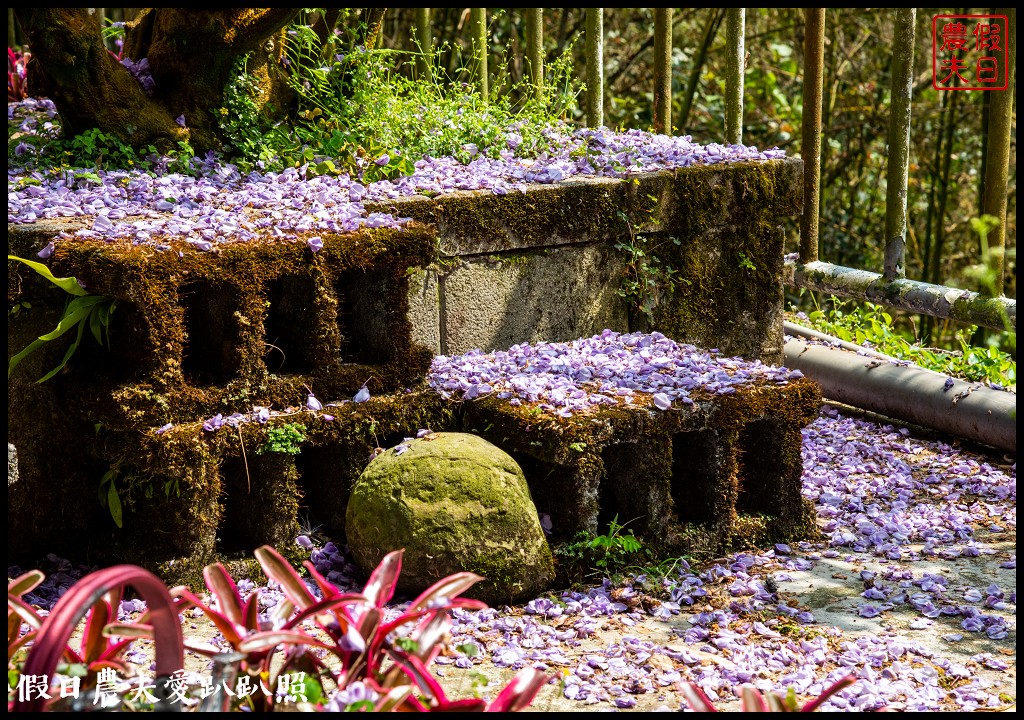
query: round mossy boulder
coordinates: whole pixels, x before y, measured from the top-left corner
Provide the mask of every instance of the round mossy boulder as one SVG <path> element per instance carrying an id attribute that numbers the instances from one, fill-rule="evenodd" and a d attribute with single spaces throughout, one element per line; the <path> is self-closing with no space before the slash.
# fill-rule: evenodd
<path id="1" fill-rule="evenodd" d="M 414 596 L 440 579 L 459 571 L 471 571 L 486 578 L 463 594 L 490 603 L 510 603 L 541 592 L 554 576 L 553 560 L 521 467 L 505 452 L 478 436 L 460 433 L 435 433 L 386 451 L 370 463 L 353 486 L 346 513 L 347 541 L 358 565 L 369 574 L 389 551 L 405 548 L 397 590 Z"/>

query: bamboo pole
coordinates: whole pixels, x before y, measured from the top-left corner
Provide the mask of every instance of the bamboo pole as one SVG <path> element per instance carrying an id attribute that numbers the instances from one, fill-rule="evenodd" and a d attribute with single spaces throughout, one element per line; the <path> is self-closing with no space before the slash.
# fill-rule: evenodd
<path id="1" fill-rule="evenodd" d="M 935 239 L 932 245 L 932 255 L 930 263 L 931 276 L 924 279 L 935 284 L 939 283 L 942 275 L 941 264 L 945 239 L 945 224 L 949 206 L 952 159 L 956 137 L 958 106 L 961 94 L 957 92 L 951 92 L 945 111 L 948 115 L 943 130 L 944 134 L 940 137 L 939 142 L 943 148 L 940 155 L 941 161 L 941 172 L 936 215 L 937 219 Z"/>
<path id="2" fill-rule="evenodd" d="M 725 139 L 727 143 L 739 145 L 742 141 L 743 99 L 745 56 L 744 45 L 745 23 L 745 8 L 729 8 L 727 12 L 727 56 L 726 79 L 726 118 Z"/>
<path id="3" fill-rule="evenodd" d="M 672 106 L 672 40 L 673 8 L 655 8 L 654 43 L 654 81 L 653 128 L 655 133 L 672 134 L 671 112 Z"/>
<path id="4" fill-rule="evenodd" d="M 800 248 L 800 264 L 818 261 L 818 251 L 820 184 L 821 134 L 823 61 L 825 30 L 824 26 L 825 8 L 807 8 L 805 12 L 804 65 L 801 154 L 803 161 L 803 213 L 801 219 Z"/>
<path id="5" fill-rule="evenodd" d="M 417 56 L 417 63 L 418 76 L 420 80 L 428 83 L 432 82 L 433 44 L 431 25 L 431 12 L 429 8 L 417 8 L 415 12 L 415 37 L 420 55 Z"/>
<path id="6" fill-rule="evenodd" d="M 883 275 L 887 282 L 905 277 L 905 252 L 907 225 L 907 192 L 910 142 L 910 131 L 916 10 L 912 8 L 901 8 L 896 10 L 893 44 L 888 145 L 884 264 Z"/>
<path id="7" fill-rule="evenodd" d="M 595 128 L 603 126 L 603 96 L 604 86 L 603 51 L 603 8 L 587 8 L 585 24 L 585 55 L 587 92 L 586 93 L 586 119 L 588 127 Z"/>
<path id="8" fill-rule="evenodd" d="M 984 212 L 995 217 L 999 224 L 988 235 L 988 257 L 984 257 L 985 251 L 984 246 L 982 261 L 989 263 L 994 272 L 993 286 L 981 288 L 983 293 L 1001 296 L 1004 290 L 1004 262 L 1007 210 L 1008 175 L 1013 127 L 1013 96 L 1015 84 L 1016 12 L 1014 8 L 997 9 L 997 14 L 1007 16 L 1006 46 L 1008 50 L 1008 89 L 992 91 L 987 131 L 988 143 L 985 173 Z"/>
<path id="9" fill-rule="evenodd" d="M 525 10 L 526 16 L 526 29 L 527 59 L 529 67 L 529 73 L 535 99 L 541 100 L 543 92 L 544 76 L 543 61 L 544 57 L 543 46 L 543 8 L 530 8 Z"/>
<path id="10" fill-rule="evenodd" d="M 477 77 L 482 99 L 486 102 L 489 94 L 488 77 L 487 46 L 488 48 L 486 8 L 472 8 L 470 18 L 470 30 L 472 39 L 474 62 L 477 72 Z"/>

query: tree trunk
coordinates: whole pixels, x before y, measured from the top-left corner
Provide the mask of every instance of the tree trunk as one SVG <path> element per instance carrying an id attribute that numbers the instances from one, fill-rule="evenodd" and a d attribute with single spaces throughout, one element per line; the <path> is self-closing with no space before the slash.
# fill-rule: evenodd
<path id="1" fill-rule="evenodd" d="M 247 68 L 257 78 L 262 92 L 258 102 L 283 109 L 287 88 L 279 63 L 283 50 L 283 29 L 299 11 L 294 9 L 232 9 L 201 11 L 167 8 L 145 10 L 127 25 L 124 56 L 137 62 L 146 57 L 156 86 L 150 98 L 133 75 L 107 52 L 102 41 L 98 16 L 83 8 L 22 8 L 15 11 L 33 56 L 28 69 L 32 91 L 50 98 L 56 105 L 66 137 L 97 127 L 136 147 L 153 143 L 164 149 L 180 141 L 188 141 L 198 153 L 219 148 L 218 125 L 211 111 L 223 105 L 223 90 L 237 58 L 248 53 L 254 54 Z M 175 121 L 183 116 L 186 128 Z"/>

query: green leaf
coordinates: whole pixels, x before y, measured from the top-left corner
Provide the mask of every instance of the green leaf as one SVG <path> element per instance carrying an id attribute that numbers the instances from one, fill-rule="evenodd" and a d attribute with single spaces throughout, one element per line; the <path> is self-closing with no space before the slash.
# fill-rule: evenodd
<path id="1" fill-rule="evenodd" d="M 42 340 L 36 339 L 21 351 L 9 359 L 9 364 L 8 375 L 9 379 L 14 368 L 26 357 L 36 350 L 43 346 L 46 343 Z"/>
<path id="2" fill-rule="evenodd" d="M 38 338 L 44 341 L 51 341 L 61 336 L 73 328 L 77 324 L 85 320 L 95 305 L 106 300 L 103 296 L 91 296 L 75 298 L 66 308 L 64 313 L 57 326 L 53 331 Z"/>
<path id="3" fill-rule="evenodd" d="M 83 336 L 85 327 L 85 323 L 78 323 L 78 332 L 75 341 L 69 347 L 60 363 L 55 368 L 35 382 L 38 384 L 47 381 L 58 373 L 64 368 L 71 357 L 77 349 Z"/>
<path id="4" fill-rule="evenodd" d="M 298 694 L 305 697 L 308 703 L 319 704 L 324 698 L 323 688 L 319 678 L 307 674 L 303 681 L 304 691 Z"/>
<path id="5" fill-rule="evenodd" d="M 455 649 L 468 657 L 475 657 L 479 654 L 480 650 L 478 645 L 474 643 L 467 643 L 456 646 Z"/>
<path id="6" fill-rule="evenodd" d="M 102 312 L 102 308 L 98 308 L 96 312 L 91 312 L 88 317 L 90 330 L 97 343 L 101 345 L 103 344 L 103 338 L 102 334 L 103 330 Z"/>
<path id="7" fill-rule="evenodd" d="M 78 296 L 85 296 L 90 294 L 78 283 L 76 277 L 56 278 L 46 265 L 12 255 L 8 255 L 8 259 L 20 262 L 30 267 L 43 277 L 70 294 Z"/>
<path id="8" fill-rule="evenodd" d="M 625 551 L 631 553 L 639 552 L 642 548 L 642 545 L 639 539 L 632 535 L 622 538 L 622 546 Z"/>
<path id="9" fill-rule="evenodd" d="M 418 645 L 415 639 L 405 637 L 399 637 L 393 641 L 396 646 L 407 652 L 413 652 L 418 649 Z"/>
<path id="10" fill-rule="evenodd" d="M 111 480 L 107 496 L 107 502 L 112 518 L 119 529 L 122 528 L 122 506 L 113 478 Z"/>

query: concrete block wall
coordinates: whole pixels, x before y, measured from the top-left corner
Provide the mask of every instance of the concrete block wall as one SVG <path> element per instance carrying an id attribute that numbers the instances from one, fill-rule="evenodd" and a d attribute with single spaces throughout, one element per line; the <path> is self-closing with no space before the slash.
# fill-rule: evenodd
<path id="1" fill-rule="evenodd" d="M 779 219 L 800 214 L 802 165 L 798 159 L 729 166 L 713 166 L 641 175 L 626 181 L 591 179 L 528 188 L 525 192 L 500 196 L 487 193 L 456 193 L 431 200 L 413 197 L 370 206 L 434 225 L 438 235 L 438 259 L 413 277 L 409 301 L 414 338 L 438 354 L 453 355 L 477 348 L 487 351 L 538 340 L 565 341 L 587 336 L 606 328 L 622 332 L 657 329 L 676 340 L 781 365 L 783 300 L 782 273 L 783 236 Z M 669 283 L 656 278 L 654 312 L 648 317 L 638 311 L 635 298 L 623 297 L 624 279 L 636 271 L 619 245 L 633 243 L 674 271 Z"/>
<path id="2" fill-rule="evenodd" d="M 539 511 L 551 515 L 555 538 L 566 540 L 581 531 L 597 532 L 616 517 L 652 543 L 695 554 L 723 553 L 736 539 L 751 543 L 782 542 L 805 536 L 814 529 L 814 509 L 801 497 L 801 431 L 816 415 L 822 399 L 816 384 L 804 378 L 780 386 L 760 383 L 738 389 L 734 394 L 719 397 L 698 393 L 695 404 L 664 412 L 641 407 L 616 407 L 566 419 L 537 415 L 525 406 L 515 407 L 491 397 L 465 404 L 463 425 L 467 431 L 477 433 L 509 452 L 523 468 Z"/>
<path id="3" fill-rule="evenodd" d="M 565 341 L 609 329 L 623 331 L 658 329 L 675 339 L 777 364 L 781 360 L 782 242 L 777 219 L 799 212 L 800 162 L 773 162 L 701 167 L 618 180 L 598 179 L 532 187 L 502 196 L 479 192 L 402 199 L 368 208 L 414 219 L 406 228 L 325 237 L 319 254 L 301 242 L 228 244 L 215 253 L 170 252 L 95 242 L 59 242 L 49 264 L 56 275 L 76 275 L 92 292 L 118 299 L 109 352 L 89 346 L 88 338 L 62 374 L 39 386 L 33 381 L 58 363 L 66 347 L 56 343 L 26 360 L 10 379 L 8 440 L 18 451 L 19 481 L 9 487 L 9 552 L 16 556 L 89 548 L 93 558 L 131 552 L 132 559 L 173 555 L 193 570 L 235 545 L 284 539 L 296 528 L 303 504 L 335 508 L 374 447 L 431 424 L 434 429 L 476 429 L 472 413 L 412 400 L 405 390 L 421 386 L 431 356 L 540 340 Z M 688 475 L 674 464 L 689 446 L 699 447 L 709 470 L 689 485 L 737 487 L 743 449 L 776 432 L 729 427 L 725 435 L 715 435 L 722 422 L 707 420 L 669 430 L 647 420 L 636 427 L 618 420 L 611 435 L 587 439 L 589 450 L 545 458 L 517 445 L 532 433 L 523 427 L 494 441 L 546 473 L 554 466 L 566 470 L 561 527 L 591 528 L 610 507 L 661 518 L 686 505 L 671 490 Z M 349 398 L 365 383 L 388 411 L 369 413 L 349 406 L 333 425 L 316 419 L 297 459 L 267 473 L 268 462 L 244 454 L 265 441 L 269 425 L 212 435 L 201 429 L 205 418 L 264 407 L 301 409 L 309 390 L 324 402 Z M 8 322 L 10 354 L 54 327 L 64 296 L 18 263 L 9 263 L 9 301 L 32 299 L 33 309 Z M 660 286 L 652 317 L 643 316 L 622 292 L 624 275 L 634 271 L 623 244 L 657 250 L 673 272 L 672 289 Z M 178 495 L 134 495 L 136 535 L 113 527 L 108 511 L 95 501 L 99 479 L 113 468 L 128 493 L 173 486 Z M 9 254 L 30 258 L 62 231 L 75 231 L 77 219 L 8 227 Z M 239 468 L 247 469 L 246 494 L 292 499 L 270 504 L 252 525 L 241 520 L 255 511 L 241 490 Z M 731 533 L 730 512 L 745 502 L 738 488 L 736 496 L 711 503 L 709 514 L 722 519 L 721 538 Z M 767 486 L 793 474 L 791 461 L 761 479 Z M 336 478 L 322 471 L 331 456 L 345 467 Z M 757 428 L 758 416 L 747 412 L 741 427 Z M 155 434 L 167 422 L 177 427 L 170 435 Z M 793 422 L 781 435 L 791 444 Z"/>

